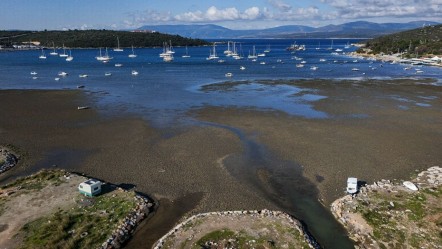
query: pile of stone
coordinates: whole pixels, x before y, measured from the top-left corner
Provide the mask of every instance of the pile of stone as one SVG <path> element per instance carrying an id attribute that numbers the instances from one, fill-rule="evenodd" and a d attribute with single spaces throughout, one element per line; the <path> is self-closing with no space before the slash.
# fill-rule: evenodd
<path id="1" fill-rule="evenodd" d="M 418 174 L 417 179 L 416 177 L 415 181 L 419 188 L 424 188 L 429 187 L 427 188 L 437 187 L 442 184 L 442 168 L 438 166 L 434 166 Z"/>
<path id="2" fill-rule="evenodd" d="M 99 248 L 104 249 L 115 249 L 122 248 L 123 246 L 128 240 L 132 235 L 136 228 L 141 222 L 143 220 L 149 215 L 149 213 L 153 211 L 154 206 L 154 202 L 143 196 L 136 195 L 135 197 L 136 201 L 136 205 L 132 212 L 126 216 L 122 222 L 112 234 Z"/>
<path id="3" fill-rule="evenodd" d="M 177 225 L 155 243 L 153 249 L 159 249 L 163 248 L 164 243 L 169 237 L 173 237 L 180 232 L 180 230 L 185 228 L 190 223 L 196 219 L 203 217 L 210 216 L 218 216 L 229 217 L 227 216 L 236 217 L 240 216 L 263 217 L 276 217 L 286 219 L 293 227 L 297 229 L 304 238 L 311 248 L 320 248 L 320 246 L 317 242 L 313 237 L 302 224 L 302 223 L 297 220 L 288 214 L 281 211 L 273 211 L 265 209 L 263 210 L 252 210 L 230 211 L 212 212 L 196 214 L 185 220 Z"/>
<path id="4" fill-rule="evenodd" d="M 4 148 L 0 148 L 0 159 L 4 160 L 4 163 L 0 165 L 0 174 L 1 174 L 10 169 L 16 165 L 18 161 L 18 158 L 13 154 L 11 152 Z"/>

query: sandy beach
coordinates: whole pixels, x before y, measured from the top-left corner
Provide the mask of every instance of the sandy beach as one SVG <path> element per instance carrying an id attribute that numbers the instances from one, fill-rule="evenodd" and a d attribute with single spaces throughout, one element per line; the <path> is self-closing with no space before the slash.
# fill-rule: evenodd
<path id="1" fill-rule="evenodd" d="M 137 191 L 150 195 L 160 202 L 160 208 L 155 216 L 140 229 L 133 240 L 129 243 L 128 248 L 148 247 L 171 228 L 184 214 L 211 211 L 251 209 L 285 209 L 284 200 L 277 196 L 278 192 L 290 192 L 279 185 L 285 179 L 295 186 L 299 183 L 311 196 L 317 196 L 327 207 L 335 199 L 343 195 L 347 176 L 354 176 L 369 183 L 382 178 L 405 178 L 418 169 L 427 168 L 441 163 L 442 136 L 440 125 L 442 121 L 442 92 L 440 86 L 433 86 L 426 81 L 419 83 L 411 80 L 330 82 L 323 80 L 260 82 L 264 84 L 293 84 L 305 91 L 328 97 L 312 103 L 314 109 L 328 113 L 329 118 L 313 119 L 291 116 L 281 112 L 227 107 L 207 107 L 191 110 L 187 113 L 200 121 L 215 125 L 178 126 L 161 129 L 151 127 L 148 122 L 139 117 L 122 113 L 110 117 L 99 114 L 94 105 L 95 94 L 73 91 L 7 90 L 0 91 L 0 140 L 2 144 L 12 144 L 22 152 L 23 160 L 13 169 L 0 176 L 0 184 L 20 175 L 29 174 L 43 167 L 58 167 L 87 174 L 129 187 L 133 185 Z M 257 167 L 244 171 L 245 167 L 233 168 L 249 147 L 259 146 L 265 149 L 259 156 L 268 157 L 282 163 L 275 170 Z M 301 178 L 286 178 L 283 174 L 297 174 Z M 90 105 L 88 110 L 77 110 L 77 106 Z M 216 90 L 224 90 L 221 83 Z"/>

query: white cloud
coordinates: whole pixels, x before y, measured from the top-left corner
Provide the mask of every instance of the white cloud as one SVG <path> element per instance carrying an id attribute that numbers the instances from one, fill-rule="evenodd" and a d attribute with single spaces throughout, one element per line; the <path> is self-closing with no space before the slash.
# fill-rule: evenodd
<path id="1" fill-rule="evenodd" d="M 423 18 L 428 17 L 440 17 L 442 12 L 442 0 L 400 0 L 402 1 L 394 0 L 368 0 L 364 1 L 354 0 L 321 0 L 322 3 L 328 4 L 336 9 L 338 16 L 345 19 L 373 18 L 378 17 L 384 17 L 389 18 L 394 17 L 398 18 L 415 17 Z"/>
<path id="2" fill-rule="evenodd" d="M 260 9 L 257 7 L 252 7 L 247 9 L 242 12 L 237 9 L 233 7 L 230 8 L 220 9 L 214 6 L 210 6 L 205 12 L 200 11 L 188 12 L 176 15 L 172 18 L 176 21 L 193 22 L 218 22 L 223 21 L 246 20 L 254 20 L 258 19 L 262 17 Z"/>
<path id="3" fill-rule="evenodd" d="M 268 0 L 269 3 L 274 7 L 283 12 L 286 12 L 292 9 L 292 6 L 288 4 L 281 0 Z"/>

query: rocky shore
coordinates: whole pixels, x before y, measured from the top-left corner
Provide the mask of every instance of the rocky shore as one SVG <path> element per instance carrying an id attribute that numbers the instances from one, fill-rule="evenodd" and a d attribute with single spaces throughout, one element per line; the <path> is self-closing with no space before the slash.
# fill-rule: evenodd
<path id="1" fill-rule="evenodd" d="M 17 163 L 19 158 L 6 148 L 4 148 L 0 147 L 0 174 L 4 173 L 5 171 L 9 170 L 14 167 Z"/>
<path id="2" fill-rule="evenodd" d="M 281 211 L 274 211 L 263 209 L 265 210 L 251 210 L 214 212 L 202 213 L 194 215 L 187 219 L 177 225 L 155 243 L 153 248 L 156 249 L 172 248 L 175 246 L 179 245 L 179 241 L 183 239 L 191 242 L 214 231 L 210 227 L 210 223 L 215 221 L 217 225 L 223 227 L 223 229 L 231 228 L 232 224 L 232 220 L 238 221 L 239 220 L 246 224 L 255 220 L 265 220 L 265 219 L 277 221 L 280 227 L 290 226 L 290 228 L 295 229 L 299 235 L 297 243 L 300 243 L 297 245 L 306 245 L 310 248 L 320 248 L 319 244 L 316 241 L 308 232 L 302 224 L 291 216 Z M 265 227 L 253 227 L 257 234 L 264 233 L 259 230 L 267 230 L 271 229 L 272 225 L 269 221 Z M 185 233 L 190 230 L 202 230 L 201 226 L 204 222 L 204 233 L 195 239 L 195 233 Z M 272 244 L 279 244 L 279 246 L 287 241 L 281 240 L 282 233 L 277 235 L 281 241 L 276 241 L 272 240 Z M 206 242 L 216 247 L 219 241 L 206 241 Z M 257 238 L 250 239 L 250 243 L 256 243 Z M 232 243 L 233 238 L 228 239 Z"/>
<path id="3" fill-rule="evenodd" d="M 356 242 L 356 248 L 395 248 L 399 246 L 403 248 L 442 248 L 440 233 L 442 225 L 442 215 L 440 211 L 442 207 L 442 167 L 434 166 L 416 175 L 418 176 L 411 181 L 419 190 L 410 189 L 404 181 L 382 179 L 370 185 L 362 186 L 357 194 L 343 197 L 333 202 L 330 208 L 333 214 L 347 229 L 351 238 Z"/>
<path id="4" fill-rule="evenodd" d="M 131 237 L 137 227 L 152 211 L 155 205 L 151 200 L 147 198 L 140 195 L 135 195 L 136 205 L 132 212 L 128 214 L 118 226 L 112 234 L 99 248 L 102 249 L 117 249 L 122 247 Z"/>

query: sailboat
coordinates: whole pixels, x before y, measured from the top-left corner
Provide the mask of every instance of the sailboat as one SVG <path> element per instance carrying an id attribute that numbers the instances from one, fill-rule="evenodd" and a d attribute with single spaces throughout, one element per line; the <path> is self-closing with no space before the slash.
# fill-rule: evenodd
<path id="1" fill-rule="evenodd" d="M 134 53 L 134 49 L 132 44 L 132 54 L 129 54 L 128 57 L 130 58 L 134 58 L 138 56 Z"/>
<path id="2" fill-rule="evenodd" d="M 317 48 L 316 46 L 316 50 L 320 50 L 320 41 Z"/>
<path id="3" fill-rule="evenodd" d="M 44 52 L 43 48 L 41 49 L 42 53 L 39 57 L 39 59 L 46 59 L 47 58 Z"/>
<path id="4" fill-rule="evenodd" d="M 248 59 L 257 59 L 256 50 L 255 51 L 255 46 L 253 46 L 252 54 L 250 54 L 248 55 Z"/>
<path id="5" fill-rule="evenodd" d="M 117 48 L 115 48 L 112 50 L 116 52 L 120 52 L 124 51 L 121 47 L 120 49 L 120 45 L 119 38 L 117 35 Z"/>
<path id="6" fill-rule="evenodd" d="M 209 60 L 212 60 L 220 58 L 216 55 L 216 53 L 215 42 L 213 45 L 213 52 L 211 51 L 209 55 L 210 56 L 205 59 Z"/>
<path id="7" fill-rule="evenodd" d="M 333 50 L 333 40 L 331 40 L 331 46 L 327 49 L 329 50 Z"/>
<path id="8" fill-rule="evenodd" d="M 55 56 L 59 54 L 56 52 L 55 44 L 53 41 L 53 52 L 50 52 L 50 55 L 54 55 Z"/>
<path id="9" fill-rule="evenodd" d="M 66 59 L 67 62 L 68 60 L 68 62 L 73 60 L 74 58 L 73 56 L 72 58 L 71 51 L 70 49 L 69 51 L 69 55 Z"/>
<path id="10" fill-rule="evenodd" d="M 58 55 L 61 57 L 68 57 L 68 54 L 66 53 L 66 49 L 64 45 L 63 43 L 63 53 Z"/>
<path id="11" fill-rule="evenodd" d="M 270 50 L 270 45 L 267 45 L 267 47 L 264 51 L 264 53 L 268 53 L 272 50 Z"/>
<path id="12" fill-rule="evenodd" d="M 224 51 L 224 54 L 227 56 L 231 56 L 232 54 L 232 50 L 230 48 L 231 41 L 228 41 L 227 43 L 228 47 L 227 50 Z"/>
<path id="13" fill-rule="evenodd" d="M 188 55 L 188 49 L 186 45 L 186 54 L 181 56 L 183 57 L 181 58 L 188 58 L 192 56 Z"/>
<path id="14" fill-rule="evenodd" d="M 107 47 L 106 50 L 106 54 L 103 56 L 102 57 L 101 49 L 100 47 L 100 51 L 99 56 L 95 57 L 98 61 L 101 61 L 105 63 L 112 59 L 112 57 L 109 57 Z"/>

